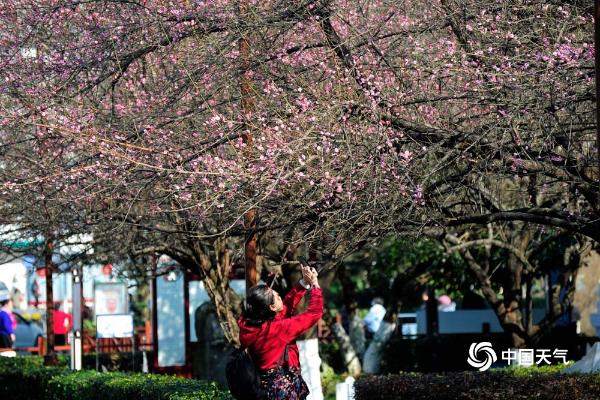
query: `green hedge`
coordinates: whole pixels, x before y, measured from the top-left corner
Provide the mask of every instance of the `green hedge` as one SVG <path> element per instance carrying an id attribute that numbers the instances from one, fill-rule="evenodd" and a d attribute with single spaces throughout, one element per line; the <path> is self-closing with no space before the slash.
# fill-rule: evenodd
<path id="1" fill-rule="evenodd" d="M 217 384 L 165 375 L 139 374 L 130 374 L 115 372 L 100 373 L 95 371 L 83 371 L 75 372 L 62 367 L 43 367 L 41 358 L 33 357 L 6 358 L 0 357 L 0 393 L 8 395 L 11 400 L 40 400 L 44 399 L 61 400 L 117 400 L 121 399 L 138 400 L 231 400 L 229 393 L 220 389 Z"/>
<path id="2" fill-rule="evenodd" d="M 356 400 L 477 400 L 497 399 L 526 400 L 540 399 L 549 400 L 587 400 L 600 399 L 600 376 L 596 374 L 567 375 L 558 373 L 556 368 L 531 368 L 505 369 L 499 372 L 491 370 L 486 372 L 457 372 L 441 374 L 403 373 L 397 375 L 377 376 L 366 376 L 357 380 L 355 386 Z"/>

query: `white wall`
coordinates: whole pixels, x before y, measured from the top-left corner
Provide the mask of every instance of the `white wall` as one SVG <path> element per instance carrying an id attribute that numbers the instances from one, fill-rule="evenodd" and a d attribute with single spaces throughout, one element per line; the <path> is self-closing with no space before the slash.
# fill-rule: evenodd
<path id="1" fill-rule="evenodd" d="M 27 305 L 27 270 L 20 258 L 7 263 L 0 265 L 0 281 L 3 282 L 11 292 L 16 287 L 23 294 L 24 300 L 20 307 L 25 308 Z"/>

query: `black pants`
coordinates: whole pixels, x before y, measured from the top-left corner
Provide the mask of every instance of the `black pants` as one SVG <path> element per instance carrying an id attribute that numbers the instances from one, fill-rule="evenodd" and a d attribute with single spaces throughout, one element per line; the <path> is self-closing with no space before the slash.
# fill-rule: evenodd
<path id="1" fill-rule="evenodd" d="M 66 335 L 64 334 L 55 334 L 55 345 L 61 346 L 66 344 Z"/>
<path id="2" fill-rule="evenodd" d="M 13 342 L 9 334 L 0 334 L 0 348 L 12 348 L 13 346 Z"/>

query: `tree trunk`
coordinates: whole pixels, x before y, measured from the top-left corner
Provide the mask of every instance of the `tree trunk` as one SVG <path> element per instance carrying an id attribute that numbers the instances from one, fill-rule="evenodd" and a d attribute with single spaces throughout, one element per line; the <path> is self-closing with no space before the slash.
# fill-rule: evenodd
<path id="1" fill-rule="evenodd" d="M 356 303 L 355 296 L 355 285 L 348 276 L 345 265 L 344 266 L 343 262 L 337 270 L 337 276 L 341 284 L 342 288 L 342 293 L 343 301 L 344 305 L 348 311 L 354 307 L 353 303 Z"/>
<path id="2" fill-rule="evenodd" d="M 229 273 L 231 270 L 231 260 L 228 247 L 229 239 L 225 237 L 217 239 L 213 242 L 212 248 L 203 249 L 197 244 L 194 249 L 194 255 L 206 290 L 215 308 L 216 314 L 226 339 L 230 343 L 235 346 L 239 346 L 239 328 L 237 323 L 237 319 L 241 313 L 241 298 L 233 291 L 229 285 Z M 209 257 L 210 253 L 214 257 Z"/>
<path id="3" fill-rule="evenodd" d="M 389 322 L 384 319 L 369 345 L 363 359 L 363 370 L 365 373 L 374 374 L 380 372 L 381 362 L 381 358 L 384 346 L 388 342 L 396 328 L 396 322 Z"/>
<path id="4" fill-rule="evenodd" d="M 229 285 L 229 276 L 232 266 L 232 262 L 228 246 L 230 238 L 222 237 L 210 242 L 193 241 L 184 243 L 184 246 L 174 249 L 164 249 L 165 253 L 178 262 L 184 269 L 198 274 L 211 301 L 214 306 L 216 315 L 226 340 L 231 344 L 235 346 L 239 345 L 239 329 L 237 323 L 237 319 L 241 313 L 241 299 Z"/>
<path id="5" fill-rule="evenodd" d="M 214 280 L 214 276 L 207 275 L 203 281 L 208 294 L 214 306 L 221 327 L 227 341 L 235 346 L 239 346 L 239 328 L 237 322 L 237 318 L 239 311 L 236 317 L 234 310 L 238 310 L 240 309 L 239 305 L 234 304 L 236 297 L 239 301 L 239 297 L 227 284 L 227 288 L 222 288 L 218 281 Z"/>
<path id="6" fill-rule="evenodd" d="M 54 267 L 52 259 L 54 242 L 53 244 L 53 234 L 47 234 L 44 249 L 44 254 L 46 273 L 46 319 L 47 351 L 44 357 L 44 365 L 53 366 L 58 364 L 58 359 L 55 350 L 54 320 L 53 279 L 53 273 Z"/>
<path id="7" fill-rule="evenodd" d="M 504 331 L 510 336 L 513 347 L 521 348 L 525 346 L 524 333 L 522 322 L 522 316 L 519 299 L 514 291 L 514 286 L 510 285 L 513 290 L 507 290 L 507 297 L 503 301 L 498 299 L 496 292 L 492 287 L 490 277 L 476 261 L 468 250 L 462 252 L 470 271 L 477 280 L 480 286 L 485 299 L 494 311 Z"/>
<path id="8" fill-rule="evenodd" d="M 349 374 L 354 377 L 360 376 L 361 370 L 361 365 L 359 356 L 352 345 L 349 335 L 347 334 L 342 325 L 339 313 L 337 317 L 331 325 L 331 329 L 340 347 L 340 351 L 342 354 L 345 365 Z"/>
<path id="9" fill-rule="evenodd" d="M 364 327 L 364 324 L 361 318 L 355 312 L 351 312 L 349 319 L 349 333 L 350 341 L 354 349 L 357 354 L 361 360 L 364 355 L 366 343 Z"/>
<path id="10" fill-rule="evenodd" d="M 243 31 L 239 40 L 239 51 L 241 72 L 240 77 L 240 88 L 242 104 L 244 127 L 244 132 L 242 136 L 243 142 L 246 146 L 246 153 L 248 154 L 252 146 L 253 140 L 251 129 L 248 119 L 255 110 L 255 101 L 253 93 L 252 81 L 250 75 L 250 44 L 248 38 L 249 31 Z M 245 243 L 245 268 L 246 292 L 257 283 L 258 279 L 256 260 L 257 250 L 257 237 L 256 233 L 257 223 L 257 210 L 253 208 L 246 212 L 244 216 L 244 227 L 247 231 Z M 240 18 L 242 22 L 248 22 L 248 12 L 249 4 L 248 0 L 242 0 L 239 2 Z"/>
<path id="11" fill-rule="evenodd" d="M 523 315 L 521 310 L 522 304 L 522 280 L 523 266 L 511 252 L 508 257 L 507 263 L 508 277 L 504 285 L 506 295 L 504 301 L 504 314 L 498 315 L 505 332 L 509 333 L 514 348 L 522 348 L 526 346 L 527 342 L 526 337 L 526 333 L 523 322 Z M 527 240 L 525 237 L 523 241 Z"/>
<path id="12" fill-rule="evenodd" d="M 355 298 L 355 286 L 346 273 L 345 265 L 341 264 L 337 271 L 337 276 L 342 286 L 342 291 L 343 301 L 348 317 L 348 326 L 349 330 L 348 335 L 352 346 L 355 352 L 360 359 L 364 355 L 366 342 L 364 329 L 364 325 L 361 319 L 357 316 L 356 311 L 357 306 Z"/>
<path id="13" fill-rule="evenodd" d="M 533 306 L 532 291 L 531 293 L 532 287 L 532 278 L 529 274 L 526 279 L 525 286 L 526 289 L 525 294 L 526 294 L 525 299 L 525 325 L 526 333 L 530 338 L 533 333 Z"/>
<path id="14" fill-rule="evenodd" d="M 502 320 L 501 324 L 505 332 L 509 333 L 512 343 L 512 347 L 517 348 L 522 348 L 526 347 L 527 343 L 527 338 L 522 324 L 523 318 L 522 312 L 517 306 L 513 309 L 512 307 L 515 307 L 514 301 L 509 307 L 503 317 L 499 316 Z"/>

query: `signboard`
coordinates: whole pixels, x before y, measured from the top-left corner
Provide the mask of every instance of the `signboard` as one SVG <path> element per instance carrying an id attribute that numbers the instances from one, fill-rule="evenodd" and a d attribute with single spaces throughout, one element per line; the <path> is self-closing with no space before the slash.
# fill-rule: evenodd
<path id="1" fill-rule="evenodd" d="M 133 316 L 130 314 L 110 314 L 106 315 L 97 315 L 96 320 L 96 338 L 128 338 L 133 337 L 134 333 L 133 320 Z"/>
<path id="2" fill-rule="evenodd" d="M 124 314 L 128 313 L 128 299 L 127 286 L 125 282 L 107 282 L 103 283 L 96 283 L 94 287 L 94 296 L 95 314 L 97 315 L 114 314 Z"/>
<path id="3" fill-rule="evenodd" d="M 25 282 L 15 286 L 25 293 L 28 306 L 45 308 L 46 299 L 45 268 L 37 268 L 38 262 L 35 257 L 28 255 L 23 257 L 22 264 L 26 270 L 26 274 Z M 94 307 L 94 286 L 108 281 L 112 278 L 103 274 L 101 265 L 86 266 L 83 267 L 82 279 L 83 277 L 83 293 L 86 306 Z M 54 302 L 66 302 L 66 307 L 68 308 L 72 298 L 72 288 L 71 284 L 72 278 L 70 272 L 64 272 L 53 275 L 53 280 Z M 4 268 L 4 264 L 0 269 L 0 280 L 2 280 L 2 275 Z M 12 283 L 14 274 L 9 275 Z M 10 270 L 7 268 L 4 274 Z M 127 308 L 124 312 L 128 312 Z"/>
<path id="4" fill-rule="evenodd" d="M 184 288 L 185 280 L 183 274 L 179 268 L 175 263 L 163 261 L 167 258 L 163 256 L 160 260 L 159 269 L 163 275 L 156 277 L 156 295 L 157 333 L 158 367 L 182 366 L 186 364 L 186 358 L 185 345 L 186 341 L 185 330 L 185 315 Z"/>

